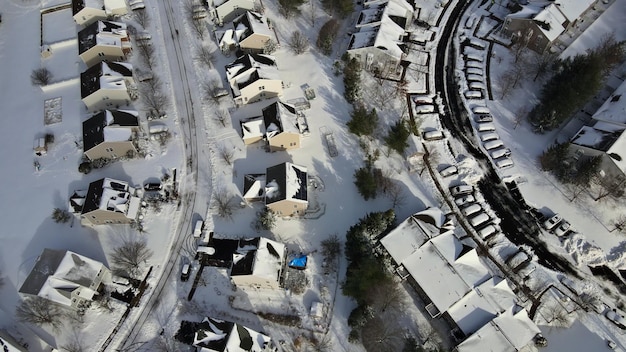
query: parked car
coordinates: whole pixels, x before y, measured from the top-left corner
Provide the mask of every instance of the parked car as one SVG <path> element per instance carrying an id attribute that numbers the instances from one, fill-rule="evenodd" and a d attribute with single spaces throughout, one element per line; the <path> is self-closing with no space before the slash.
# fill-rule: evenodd
<path id="1" fill-rule="evenodd" d="M 477 231 L 478 234 L 481 239 L 486 240 L 490 237 L 496 234 L 498 231 L 497 227 L 492 224 L 490 224 Z"/>
<path id="2" fill-rule="evenodd" d="M 490 109 L 484 106 L 475 106 L 473 107 L 472 108 L 472 112 L 476 114 L 490 114 Z"/>
<path id="3" fill-rule="evenodd" d="M 493 118 L 491 114 L 477 113 L 479 114 L 475 114 L 474 119 L 475 121 L 479 123 L 482 122 L 492 122 L 493 120 Z"/>
<path id="4" fill-rule="evenodd" d="M 452 196 L 456 197 L 462 195 L 469 194 L 473 193 L 474 189 L 473 186 L 469 185 L 457 185 L 459 186 L 450 187 L 450 191 L 452 195 Z"/>
<path id="5" fill-rule="evenodd" d="M 187 263 L 183 265 L 181 271 L 181 279 L 182 281 L 186 281 L 189 279 L 191 270 L 191 267 L 189 263 Z"/>
<path id="6" fill-rule="evenodd" d="M 483 145 L 486 150 L 490 150 L 502 147 L 503 145 L 503 144 L 502 140 L 496 139 L 498 140 L 494 140 L 487 142 L 486 141 Z"/>
<path id="7" fill-rule="evenodd" d="M 577 295 L 580 293 L 574 281 L 569 278 L 565 276 L 561 276 L 559 279 L 560 282 L 568 289 L 573 293 Z"/>
<path id="8" fill-rule="evenodd" d="M 418 114 L 434 113 L 435 111 L 435 106 L 431 104 L 424 104 L 422 105 L 416 105 L 415 108 L 415 113 Z"/>
<path id="9" fill-rule="evenodd" d="M 480 204 L 472 204 L 468 206 L 461 209 L 461 213 L 466 217 L 476 213 L 483 210 Z"/>
<path id="10" fill-rule="evenodd" d="M 543 226 L 546 230 L 550 230 L 554 228 L 556 226 L 563 220 L 561 216 L 558 214 L 556 214 L 554 215 L 545 221 L 544 220 Z"/>
<path id="11" fill-rule="evenodd" d="M 614 350 L 617 346 L 615 342 L 611 340 L 607 340 L 607 345 L 609 348 Z"/>
<path id="12" fill-rule="evenodd" d="M 504 157 L 495 161 L 496 166 L 501 169 L 503 169 L 511 167 L 514 165 L 512 159 L 508 157 Z"/>
<path id="13" fill-rule="evenodd" d="M 499 139 L 499 135 L 495 132 L 488 132 L 480 135 L 480 138 L 482 142 L 485 142 L 493 140 Z"/>
<path id="14" fill-rule="evenodd" d="M 193 236 L 197 238 L 202 234 L 203 226 L 204 228 L 204 223 L 202 219 L 196 220 L 193 232 Z"/>
<path id="15" fill-rule="evenodd" d="M 563 236 L 569 232 L 571 228 L 571 224 L 568 222 L 564 220 L 553 230 L 553 231 L 555 235 L 560 237 Z"/>
<path id="16" fill-rule="evenodd" d="M 147 191 L 158 191 L 162 190 L 162 184 L 159 182 L 148 182 L 144 184 L 144 190 Z"/>
<path id="17" fill-rule="evenodd" d="M 452 165 L 447 167 L 446 167 L 443 169 L 439 171 L 439 172 L 442 177 L 446 177 L 454 175 L 458 173 L 458 170 L 456 166 Z"/>
<path id="18" fill-rule="evenodd" d="M 466 99 L 482 99 L 483 97 L 483 95 L 481 91 L 472 90 L 468 90 L 464 92 L 464 95 Z"/>
<path id="19" fill-rule="evenodd" d="M 459 206 L 462 206 L 471 203 L 475 202 L 475 199 L 473 195 L 469 194 L 455 199 L 455 203 Z"/>
<path id="20" fill-rule="evenodd" d="M 423 139 L 426 141 L 440 140 L 444 138 L 444 135 L 442 131 L 438 130 L 433 130 L 429 131 L 423 132 Z"/>
<path id="21" fill-rule="evenodd" d="M 490 154 L 493 159 L 497 159 L 503 157 L 508 157 L 512 154 L 511 153 L 510 149 L 506 148 L 501 148 L 490 152 Z"/>
<path id="22" fill-rule="evenodd" d="M 608 310 L 605 314 L 606 318 L 608 319 L 618 327 L 621 329 L 626 329 L 626 321 L 622 315 L 618 314 L 616 310 L 614 309 L 612 310 Z"/>
<path id="23" fill-rule="evenodd" d="M 479 132 L 486 132 L 495 131 L 496 129 L 495 125 L 492 123 L 487 122 L 485 123 L 479 123 L 477 124 L 477 128 Z"/>
<path id="24" fill-rule="evenodd" d="M 472 226 L 473 227 L 477 227 L 487 222 L 491 219 L 488 214 L 482 212 L 475 215 L 469 219 L 469 221 Z"/>

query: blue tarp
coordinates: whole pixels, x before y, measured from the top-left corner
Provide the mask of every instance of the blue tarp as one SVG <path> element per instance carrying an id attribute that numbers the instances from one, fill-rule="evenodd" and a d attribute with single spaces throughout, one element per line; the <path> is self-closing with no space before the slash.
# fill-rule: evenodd
<path id="1" fill-rule="evenodd" d="M 300 269 L 302 269 L 306 268 L 307 260 L 307 256 L 305 255 L 301 255 L 293 259 L 289 262 L 289 267 Z"/>

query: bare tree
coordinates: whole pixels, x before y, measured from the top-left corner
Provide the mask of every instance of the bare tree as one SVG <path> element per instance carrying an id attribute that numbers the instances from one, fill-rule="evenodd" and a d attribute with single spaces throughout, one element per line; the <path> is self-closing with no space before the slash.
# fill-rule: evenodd
<path id="1" fill-rule="evenodd" d="M 517 110 L 515 115 L 514 118 L 514 129 L 516 129 L 527 117 L 527 115 L 529 111 L 527 106 L 523 105 Z"/>
<path id="2" fill-rule="evenodd" d="M 288 43 L 289 48 L 293 51 L 294 54 L 298 55 L 303 53 L 307 50 L 309 46 L 309 42 L 305 35 L 303 35 L 300 31 L 296 30 L 292 35 Z"/>
<path id="3" fill-rule="evenodd" d="M 564 184 L 564 187 L 569 196 L 569 202 L 573 202 L 579 198 L 584 192 L 588 190 L 588 185 L 583 183 L 575 182 L 569 182 Z"/>
<path id="4" fill-rule="evenodd" d="M 568 327 L 570 323 L 570 319 L 568 313 L 562 305 L 558 303 L 554 303 L 544 308 L 544 314 L 546 314 L 546 319 L 552 326 L 559 327 Z"/>
<path id="5" fill-rule="evenodd" d="M 216 109 L 214 112 L 214 119 L 218 122 L 224 127 L 226 127 L 226 122 L 228 121 L 229 117 L 228 111 L 224 109 Z"/>
<path id="6" fill-rule="evenodd" d="M 52 79 L 53 75 L 52 74 L 47 68 L 43 67 L 42 68 L 36 69 L 32 71 L 30 78 L 31 78 L 31 82 L 33 85 L 40 86 L 44 86 L 49 84 Z"/>
<path id="7" fill-rule="evenodd" d="M 362 329 L 361 338 L 364 346 L 368 351 L 387 352 L 392 352 L 399 351 L 402 349 L 404 342 L 403 330 L 399 325 L 397 318 L 394 315 L 387 314 L 383 315 L 377 315 L 366 322 Z"/>
<path id="8" fill-rule="evenodd" d="M 111 261 L 114 267 L 119 271 L 121 271 L 127 274 L 131 277 L 137 277 L 140 273 L 142 264 L 146 262 L 150 259 L 153 253 L 148 247 L 146 242 L 142 240 L 124 240 L 122 245 L 114 249 L 112 253 L 110 253 Z"/>
<path id="9" fill-rule="evenodd" d="M 233 219 L 233 213 L 237 206 L 233 200 L 233 195 L 228 191 L 224 189 L 218 189 L 214 194 L 214 200 L 213 198 L 214 206 L 215 211 L 216 209 L 218 217 L 225 218 L 231 220 Z"/>
<path id="10" fill-rule="evenodd" d="M 204 65 L 208 68 L 210 68 L 213 66 L 213 62 L 215 58 L 215 51 L 213 50 L 209 47 L 205 45 L 201 45 L 197 50 L 195 59 L 199 62 Z"/>
<path id="11" fill-rule="evenodd" d="M 159 118 L 165 115 L 167 109 L 170 103 L 168 97 L 159 91 L 153 92 L 149 91 L 142 95 L 142 99 L 143 105 L 146 111 L 155 118 Z"/>
<path id="12" fill-rule="evenodd" d="M 263 53 L 269 55 L 275 52 L 278 48 L 278 44 L 272 39 L 268 39 L 264 44 L 263 49 Z"/>
<path id="13" fill-rule="evenodd" d="M 82 338 L 79 330 L 73 328 L 72 333 L 69 337 L 67 342 L 60 346 L 61 350 L 68 352 L 83 352 L 87 350 L 84 346 L 84 342 Z"/>
<path id="14" fill-rule="evenodd" d="M 624 196 L 624 187 L 626 184 L 626 177 L 621 176 L 615 177 L 617 178 L 599 176 L 601 174 L 597 174 L 592 177 L 591 183 L 596 190 L 596 194 L 593 199 L 595 201 L 599 201 L 609 196 L 617 198 Z"/>
<path id="15" fill-rule="evenodd" d="M 403 310 L 406 304 L 406 297 L 403 288 L 396 282 L 391 279 L 380 282 L 368 294 L 372 306 L 376 311 L 381 312 L 393 311 L 399 313 Z"/>
<path id="16" fill-rule="evenodd" d="M 391 208 L 401 207 L 406 204 L 407 197 L 403 190 L 401 185 L 397 182 L 391 182 L 387 189 L 384 193 L 387 197 L 392 203 Z"/>
<path id="17" fill-rule="evenodd" d="M 550 72 L 558 57 L 556 54 L 547 50 L 540 54 L 534 54 L 528 61 L 530 70 L 535 74 L 533 81 L 534 81 Z"/>
<path id="18" fill-rule="evenodd" d="M 62 321 L 63 313 L 60 307 L 55 303 L 40 297 L 25 298 L 16 308 L 16 316 L 19 321 L 26 323 L 42 326 L 49 325 L 54 331 L 59 331 L 63 325 Z"/>
<path id="19" fill-rule="evenodd" d="M 206 32 L 206 26 L 204 20 L 200 18 L 192 18 L 190 22 L 191 22 L 191 25 L 194 32 L 200 40 L 203 40 L 205 36 Z"/>
<path id="20" fill-rule="evenodd" d="M 611 230 L 611 232 L 616 230 L 621 233 L 626 233 L 626 214 L 622 214 L 612 221 L 613 226 L 614 226 L 613 230 Z"/>
<path id="21" fill-rule="evenodd" d="M 516 37 L 515 43 L 511 47 L 516 64 L 524 54 L 532 37 L 533 33 L 533 29 L 527 29 L 522 31 L 520 35 Z"/>
<path id="22" fill-rule="evenodd" d="M 234 153 L 234 148 L 230 148 L 229 146 L 223 145 L 219 148 L 219 154 L 222 159 L 227 165 L 232 166 L 234 156 L 235 152 Z"/>
<path id="23" fill-rule="evenodd" d="M 140 9 L 138 10 L 133 11 L 133 19 L 144 28 L 145 28 L 149 25 L 150 21 L 150 18 L 147 10 L 146 12 L 145 9 Z"/>
<path id="24" fill-rule="evenodd" d="M 313 334 L 312 334 L 309 340 L 311 345 L 309 350 L 313 352 L 329 352 L 333 351 L 333 346 L 332 341 L 329 334 L 324 335 L 320 338 L 319 338 Z"/>
<path id="25" fill-rule="evenodd" d="M 140 56 L 143 62 L 149 69 L 153 69 L 154 62 L 155 50 L 150 41 L 146 40 L 138 40 L 140 41 L 135 41 L 136 49 Z"/>

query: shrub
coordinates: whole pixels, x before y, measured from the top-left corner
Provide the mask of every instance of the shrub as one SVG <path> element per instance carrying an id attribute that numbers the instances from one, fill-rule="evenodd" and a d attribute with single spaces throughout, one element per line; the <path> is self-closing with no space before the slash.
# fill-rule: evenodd
<path id="1" fill-rule="evenodd" d="M 359 192 L 365 200 L 377 198 L 376 197 L 378 185 L 372 169 L 370 166 L 366 165 L 366 166 L 356 170 L 354 176 L 355 180 L 354 182 Z"/>
<path id="2" fill-rule="evenodd" d="M 30 77 L 31 78 L 31 82 L 33 85 L 40 86 L 44 86 L 49 84 L 52 79 L 53 75 L 52 74 L 48 69 L 44 67 L 45 68 L 41 68 L 33 70 Z"/>
<path id="3" fill-rule="evenodd" d="M 368 112 L 363 105 L 359 104 L 351 113 L 351 120 L 347 124 L 348 128 L 350 132 L 359 136 L 371 136 L 374 132 L 378 126 L 378 116 L 375 108 Z"/>
<path id="4" fill-rule="evenodd" d="M 92 166 L 90 162 L 88 161 L 84 161 L 86 162 L 83 162 L 79 165 L 78 170 L 81 173 L 85 174 L 89 174 L 92 170 Z"/>
<path id="5" fill-rule="evenodd" d="M 53 211 L 52 218 L 56 223 L 67 223 L 71 218 L 71 214 L 68 212 L 64 210 L 59 208 L 55 208 Z"/>
<path id="6" fill-rule="evenodd" d="M 403 121 L 399 121 L 390 127 L 388 134 L 384 139 L 387 146 L 402 155 L 407 147 L 409 146 L 407 141 L 409 136 L 410 136 L 410 132 Z"/>

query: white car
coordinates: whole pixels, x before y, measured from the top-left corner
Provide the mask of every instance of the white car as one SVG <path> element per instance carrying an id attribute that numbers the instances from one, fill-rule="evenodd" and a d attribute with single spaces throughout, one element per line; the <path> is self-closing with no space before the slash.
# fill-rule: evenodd
<path id="1" fill-rule="evenodd" d="M 442 177 L 446 177 L 454 175 L 458 173 L 458 170 L 456 166 L 452 165 L 445 168 L 440 171 L 439 172 Z"/>
<path id="2" fill-rule="evenodd" d="M 617 326 L 621 329 L 626 329 L 626 319 L 615 311 L 616 310 L 608 310 L 605 314 L 606 317 Z"/>
<path id="3" fill-rule="evenodd" d="M 455 204 L 456 202 L 457 206 L 463 206 L 463 205 L 475 202 L 475 199 L 473 195 L 469 194 L 455 199 Z"/>
<path id="4" fill-rule="evenodd" d="M 450 193 L 451 191 L 452 196 L 456 197 L 461 195 L 470 194 L 474 191 L 474 190 L 473 186 L 469 185 L 458 185 L 460 186 L 455 186 L 450 188 Z"/>
<path id="5" fill-rule="evenodd" d="M 560 237 L 563 236 L 568 233 L 571 229 L 571 224 L 565 220 L 561 222 L 553 231 L 555 235 Z"/>
<path id="6" fill-rule="evenodd" d="M 548 219 L 543 223 L 543 227 L 547 230 L 551 230 L 561 222 L 562 218 L 559 214 L 556 214 L 554 215 Z"/>

